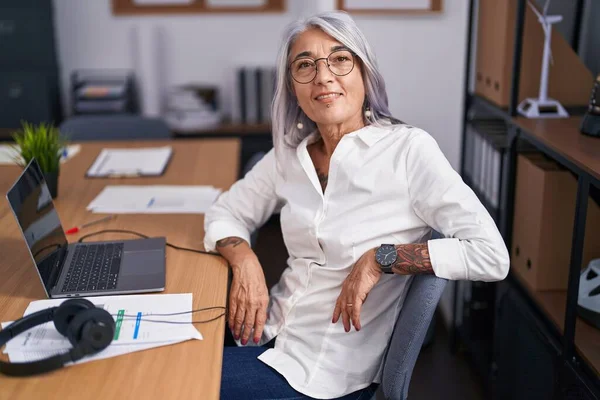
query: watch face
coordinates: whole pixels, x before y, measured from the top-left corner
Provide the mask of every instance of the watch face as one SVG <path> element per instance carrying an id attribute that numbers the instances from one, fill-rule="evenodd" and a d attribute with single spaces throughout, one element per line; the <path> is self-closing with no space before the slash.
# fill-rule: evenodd
<path id="1" fill-rule="evenodd" d="M 396 248 L 392 245 L 383 245 L 376 251 L 376 260 L 380 265 L 385 266 L 389 266 L 395 262 L 397 257 Z"/>

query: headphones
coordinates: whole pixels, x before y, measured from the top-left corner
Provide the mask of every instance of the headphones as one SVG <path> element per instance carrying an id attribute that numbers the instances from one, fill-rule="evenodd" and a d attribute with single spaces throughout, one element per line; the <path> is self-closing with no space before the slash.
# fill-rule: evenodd
<path id="1" fill-rule="evenodd" d="M 70 299 L 65 301 L 58 306 L 36 312 L 17 320 L 0 332 L 0 348 L 14 337 L 36 326 L 50 321 L 54 322 L 55 327 L 59 333 L 66 337 L 73 346 L 68 352 L 49 357 L 38 361 L 21 363 L 8 363 L 0 361 L 0 373 L 11 376 L 30 376 L 45 373 L 62 368 L 65 364 L 77 361 L 87 356 L 95 354 L 106 348 L 112 342 L 115 330 L 115 322 L 111 314 L 102 308 L 97 308 L 91 301 L 84 299 Z"/>

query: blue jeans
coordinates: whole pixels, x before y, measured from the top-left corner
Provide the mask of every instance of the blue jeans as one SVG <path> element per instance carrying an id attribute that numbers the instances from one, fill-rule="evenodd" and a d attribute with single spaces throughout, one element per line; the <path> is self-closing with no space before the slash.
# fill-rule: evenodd
<path id="1" fill-rule="evenodd" d="M 285 378 L 276 371 L 256 358 L 267 349 L 267 345 L 260 347 L 253 346 L 247 347 L 224 347 L 222 375 L 220 396 L 220 400 L 301 400 L 314 399 L 294 390 L 287 382 Z M 371 386 L 339 398 L 339 400 L 369 400 L 373 397 L 378 385 L 373 383 Z"/>

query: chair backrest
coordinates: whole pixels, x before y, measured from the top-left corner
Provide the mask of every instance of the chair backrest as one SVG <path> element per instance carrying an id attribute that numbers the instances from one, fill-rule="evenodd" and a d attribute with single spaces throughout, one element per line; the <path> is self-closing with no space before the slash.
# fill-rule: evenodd
<path id="1" fill-rule="evenodd" d="M 402 308 L 394 329 L 384 364 L 382 383 L 382 389 L 386 399 L 407 400 L 409 386 L 413 370 L 429 326 L 448 280 L 431 275 L 415 275 L 412 280 Z"/>
<path id="2" fill-rule="evenodd" d="M 61 133 L 67 136 L 69 140 L 76 141 L 111 140 L 150 139 L 165 139 L 171 137 L 171 133 L 167 124 L 161 119 L 147 118 L 136 115 L 107 115 L 95 116 L 88 115 L 84 116 L 77 116 L 66 120 L 60 125 L 59 129 Z"/>
<path id="3" fill-rule="evenodd" d="M 244 177 L 266 154 L 264 151 L 260 151 L 253 154 L 252 155 L 247 162 L 243 167 L 242 172 L 242 177 Z"/>

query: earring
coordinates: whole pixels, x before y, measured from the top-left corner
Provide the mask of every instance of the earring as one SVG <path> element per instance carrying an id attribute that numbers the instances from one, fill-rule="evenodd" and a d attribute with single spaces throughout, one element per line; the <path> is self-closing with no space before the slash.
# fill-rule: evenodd
<path id="1" fill-rule="evenodd" d="M 366 108 L 365 112 L 364 114 L 366 118 L 370 118 L 372 115 L 372 113 L 369 108 Z"/>
<path id="2" fill-rule="evenodd" d="M 297 128 L 300 130 L 302 130 L 304 126 L 303 126 L 302 122 L 298 122 L 297 124 Z"/>

